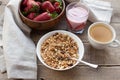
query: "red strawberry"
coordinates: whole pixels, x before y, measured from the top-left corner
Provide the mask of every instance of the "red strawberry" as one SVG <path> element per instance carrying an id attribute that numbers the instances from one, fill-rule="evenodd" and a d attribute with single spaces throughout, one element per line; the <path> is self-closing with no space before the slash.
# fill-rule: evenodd
<path id="1" fill-rule="evenodd" d="M 28 0 L 23 0 L 23 1 L 22 5 L 24 6 L 28 6 L 27 5 Z"/>
<path id="2" fill-rule="evenodd" d="M 79 30 L 84 28 L 85 27 L 85 23 L 84 22 L 82 23 L 78 26 L 74 29 L 76 30 Z"/>
<path id="3" fill-rule="evenodd" d="M 41 3 L 37 1 L 36 2 L 39 6 L 40 8 Z"/>
<path id="4" fill-rule="evenodd" d="M 39 9 L 41 4 L 40 2 L 36 2 L 33 0 L 27 0 L 27 7 L 25 7 L 24 11 L 28 12 L 26 11 L 28 11 L 35 6 L 37 6 Z"/>
<path id="5" fill-rule="evenodd" d="M 37 2 L 33 0 L 28 0 L 27 5 L 27 6 L 31 6 L 35 5 L 40 6 L 40 2 Z"/>
<path id="6" fill-rule="evenodd" d="M 31 13 L 26 17 L 28 18 L 32 20 L 32 19 L 36 17 L 36 14 L 35 13 Z"/>
<path id="7" fill-rule="evenodd" d="M 60 7 L 60 3 L 59 2 L 55 2 L 54 4 L 55 10 L 58 14 L 59 13 L 62 11 Z"/>
<path id="8" fill-rule="evenodd" d="M 47 12 L 43 12 L 45 13 L 40 14 L 33 19 L 35 21 L 41 21 L 50 20 L 51 18 L 50 14 Z"/>
<path id="9" fill-rule="evenodd" d="M 25 7 L 24 10 L 26 12 L 30 11 L 29 10 L 29 7 Z"/>
<path id="10" fill-rule="evenodd" d="M 55 2 L 54 5 L 54 7 L 59 7 L 60 5 L 60 3 L 59 2 Z"/>
<path id="11" fill-rule="evenodd" d="M 48 10 L 50 12 L 54 12 L 55 10 L 55 9 L 51 2 L 50 1 L 46 1 L 42 3 L 42 9 L 44 10 Z"/>

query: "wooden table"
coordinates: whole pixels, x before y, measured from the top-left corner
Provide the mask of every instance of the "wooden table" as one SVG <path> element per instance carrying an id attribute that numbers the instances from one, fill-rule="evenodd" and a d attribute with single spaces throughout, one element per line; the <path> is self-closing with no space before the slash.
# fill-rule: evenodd
<path id="1" fill-rule="evenodd" d="M 81 63 L 74 68 L 70 70 L 58 72 L 59 71 L 54 71 L 47 68 L 38 61 L 38 80 L 120 80 L 120 47 L 116 48 L 107 47 L 105 50 L 97 50 L 91 47 L 88 41 L 87 36 L 87 29 L 91 23 L 91 22 L 88 21 L 87 26 L 83 34 L 82 35 L 78 35 L 82 40 L 84 44 L 85 48 L 85 54 L 83 60 L 92 63 L 97 64 L 100 66 L 96 69 L 94 69 L 85 65 Z M 112 7 L 114 8 L 113 14 L 111 22 L 111 25 L 115 28 L 117 35 L 116 39 L 120 40 L 120 8 L 120 0 L 103 0 L 106 1 L 110 1 L 112 3 Z M 43 35 L 49 31 L 43 32 L 37 32 L 33 31 L 31 34 L 31 37 L 36 44 L 38 40 L 42 35 Z M 59 29 L 65 30 L 67 29 L 66 25 L 67 26 L 65 21 L 63 17 L 63 20 L 54 28 L 54 30 Z M 0 80 L 8 80 L 6 74 L 1 74 L 0 72 Z M 3 5 L 7 4 L 7 2 L 6 0 L 2 0 L 2 1 L 4 4 Z"/>

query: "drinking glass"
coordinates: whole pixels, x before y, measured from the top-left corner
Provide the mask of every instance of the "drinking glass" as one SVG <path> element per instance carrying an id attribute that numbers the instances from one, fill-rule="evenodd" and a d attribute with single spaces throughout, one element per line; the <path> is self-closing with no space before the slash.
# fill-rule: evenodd
<path id="1" fill-rule="evenodd" d="M 79 2 L 77 3 L 78 2 L 73 2 L 69 4 L 68 4 L 66 8 L 66 18 L 68 25 L 68 30 L 74 33 L 81 33 L 79 34 L 83 33 L 83 32 L 85 28 L 87 19 L 88 19 L 89 11 L 88 7 L 84 4 Z"/>

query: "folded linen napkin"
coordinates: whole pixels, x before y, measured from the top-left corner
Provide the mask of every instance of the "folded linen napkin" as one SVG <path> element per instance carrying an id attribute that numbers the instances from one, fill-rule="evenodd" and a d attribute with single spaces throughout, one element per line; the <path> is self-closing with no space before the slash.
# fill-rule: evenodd
<path id="1" fill-rule="evenodd" d="M 4 16 L 3 18 L 4 14 L 4 11 L 5 5 L 3 1 L 0 1 L 0 70 L 1 72 L 5 72 L 6 70 L 4 58 L 3 51 L 2 45 L 3 46 L 2 38 L 3 24 L 3 20 Z"/>
<path id="2" fill-rule="evenodd" d="M 110 23 L 112 15 L 113 8 L 111 8 L 111 3 L 109 2 L 98 0 L 81 0 L 79 1 L 85 4 L 89 7 L 90 13 L 89 18 L 88 18 L 91 22 L 95 22 L 100 21 Z"/>
<path id="3" fill-rule="evenodd" d="M 5 61 L 5 64 L 3 63 L 1 64 L 0 62 L 0 68 L 3 73 L 7 68 L 7 74 L 8 78 L 23 79 L 37 79 L 37 65 L 36 61 L 35 46 L 33 42 L 30 38 L 30 33 L 31 29 L 23 23 L 22 22 L 18 14 L 18 6 L 21 0 L 10 0 L 6 7 L 5 8 L 4 17 L 4 21 L 0 21 L 3 22 L 3 35 L 2 33 L 3 38 L 3 42 L 1 45 L 3 44 L 3 49 L 4 55 L 2 55 L 0 56 L 1 60 Z M 2 51 L 3 50 L 0 50 L 0 55 Z M 6 65 L 6 69 L 5 66 L 3 65 L 7 64 Z"/>

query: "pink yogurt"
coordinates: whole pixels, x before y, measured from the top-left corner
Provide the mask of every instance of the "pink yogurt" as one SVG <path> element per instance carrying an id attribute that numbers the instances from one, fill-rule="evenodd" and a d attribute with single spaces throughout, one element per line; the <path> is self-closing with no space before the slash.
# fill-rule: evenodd
<path id="1" fill-rule="evenodd" d="M 69 9 L 67 13 L 67 19 L 70 26 L 73 30 L 80 30 L 84 28 L 86 23 L 86 21 L 88 17 L 88 11 L 85 9 L 81 7 L 74 7 L 70 9 Z"/>

